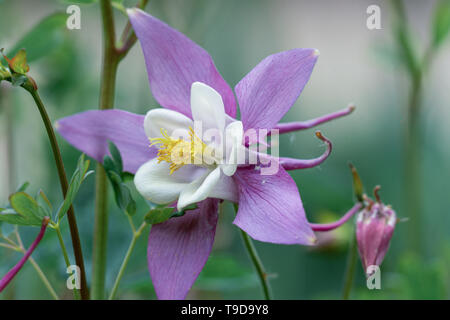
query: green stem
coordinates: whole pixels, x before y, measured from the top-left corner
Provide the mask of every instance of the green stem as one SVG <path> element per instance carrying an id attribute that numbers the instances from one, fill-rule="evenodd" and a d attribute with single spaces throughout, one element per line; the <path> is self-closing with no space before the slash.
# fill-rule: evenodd
<path id="1" fill-rule="evenodd" d="M 66 264 L 66 267 L 68 267 L 71 265 L 67 250 L 61 233 L 60 228 L 59 226 L 54 226 L 54 228 L 58 237 L 58 238 L 62 252 L 63 252 L 64 259 Z"/>
<path id="2" fill-rule="evenodd" d="M 99 108 L 102 110 L 114 108 L 115 87 L 117 70 L 119 62 L 124 58 L 136 41 L 136 38 L 129 22 L 125 28 L 124 33 L 130 34 L 128 37 L 122 36 L 125 41 L 120 49 L 117 49 L 115 45 L 116 38 L 114 22 L 113 9 L 109 0 L 101 0 L 100 5 L 102 18 L 103 32 L 103 56 Z M 93 263 L 92 292 L 93 299 L 105 299 L 105 287 L 107 248 L 108 220 L 108 210 L 107 177 L 102 165 L 98 162 L 96 173 L 96 200 L 94 230 Z M 138 3 L 140 8 L 144 8 L 148 1 L 142 0 Z"/>
<path id="3" fill-rule="evenodd" d="M 260 258 L 257 252 L 252 240 L 247 233 L 240 229 L 241 235 L 246 249 L 257 272 L 263 292 L 265 300 L 272 300 L 272 295 L 270 286 L 267 274 Z M 235 203 L 234 207 L 237 214 L 238 211 L 238 206 Z"/>
<path id="4" fill-rule="evenodd" d="M 401 54 L 407 62 L 407 68 L 410 79 L 411 86 L 408 101 L 408 115 L 407 130 L 405 136 L 405 152 L 404 181 L 405 185 L 404 202 L 405 212 L 409 212 L 410 222 L 409 232 L 411 241 L 409 242 L 411 249 L 416 251 L 420 254 L 424 252 L 422 237 L 421 238 L 422 228 L 421 218 L 423 211 L 422 193 L 421 160 L 422 149 L 420 144 L 421 128 L 420 120 L 421 118 L 421 102 L 423 91 L 423 79 L 424 75 L 429 69 L 434 53 L 434 49 L 431 44 L 425 52 L 423 59 L 421 60 L 416 57 L 410 36 L 411 32 L 408 24 L 405 7 L 402 0 L 392 0 L 392 2 L 396 20 L 394 20 L 395 30 L 395 34 Z"/>
<path id="5" fill-rule="evenodd" d="M 59 300 L 59 298 L 57 294 L 50 283 L 48 279 L 45 275 L 42 270 L 37 263 L 31 256 L 29 259 L 29 260 L 32 265 L 44 284 L 53 298 L 55 300 Z"/>
<path id="6" fill-rule="evenodd" d="M 405 148 L 405 157 L 406 161 L 404 170 L 406 189 L 406 193 L 404 198 L 406 210 L 408 213 L 411 223 L 409 230 L 411 242 L 410 243 L 412 249 L 416 250 L 420 253 L 423 252 L 421 237 L 422 230 L 421 225 L 422 202 L 421 159 L 420 135 L 421 131 L 420 124 L 420 103 L 422 92 L 422 76 L 419 74 L 412 79 L 412 83 L 410 91 L 408 114 L 408 119 Z"/>
<path id="7" fill-rule="evenodd" d="M 102 165 L 98 162 L 96 173 L 96 198 L 95 211 L 94 234 L 93 257 L 92 296 L 92 298 L 100 300 L 105 298 L 105 288 L 107 249 L 108 219 L 108 208 L 107 177 Z M 109 0 L 101 0 L 100 4 L 102 17 L 103 29 L 103 56 L 101 82 L 99 105 L 99 109 L 103 110 L 113 108 L 114 104 L 116 75 L 119 60 L 115 45 L 115 33 L 113 11 L 111 4 Z"/>
<path id="8" fill-rule="evenodd" d="M 9 244 L 4 243 L 0 243 L 0 247 L 2 247 L 16 251 L 17 251 L 15 247 Z"/>
<path id="9" fill-rule="evenodd" d="M 356 267 L 357 257 L 357 246 L 356 237 L 354 237 L 351 242 L 348 254 L 346 270 L 343 290 L 342 297 L 344 300 L 348 300 L 350 295 L 351 290 L 353 285 L 354 276 Z"/>
<path id="10" fill-rule="evenodd" d="M 133 232 L 133 237 L 121 266 L 119 272 L 117 276 L 112 290 L 109 297 L 109 301 L 114 299 L 118 289 L 121 280 L 130 258 L 135 246 L 137 240 L 140 236 L 141 235 L 143 230 L 146 226 L 146 222 L 143 222 L 141 226 L 137 229 L 139 230 Z"/>
<path id="11" fill-rule="evenodd" d="M 63 196 L 66 196 L 68 188 L 68 182 L 63 163 L 60 151 L 52 125 L 43 103 L 37 91 L 33 90 L 27 89 L 32 96 L 37 106 L 46 129 L 53 153 L 57 169 Z M 87 285 L 84 263 L 81 244 L 75 215 L 72 205 L 69 209 L 67 214 L 75 259 L 77 266 L 80 268 L 81 286 L 80 292 L 82 300 L 89 299 L 89 293 Z"/>
<path id="12" fill-rule="evenodd" d="M 104 299 L 104 293 L 106 270 L 106 259 L 108 223 L 107 200 L 107 187 L 106 174 L 102 165 L 98 162 L 96 172 L 96 195 L 95 212 L 94 233 L 93 256 L 92 295 L 92 299 Z"/>
<path id="13" fill-rule="evenodd" d="M 66 265 L 66 267 L 69 267 L 71 265 L 67 250 L 60 230 L 59 224 L 55 224 L 57 225 L 53 225 L 53 227 L 55 230 L 57 234 L 61 249 L 63 253 L 64 258 Z M 78 300 L 80 299 L 80 291 L 79 293 L 78 289 L 74 289 L 73 291 L 75 299 Z"/>

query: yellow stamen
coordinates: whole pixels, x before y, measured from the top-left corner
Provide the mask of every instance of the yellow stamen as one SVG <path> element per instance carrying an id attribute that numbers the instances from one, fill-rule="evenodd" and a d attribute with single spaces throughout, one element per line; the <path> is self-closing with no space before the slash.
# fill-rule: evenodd
<path id="1" fill-rule="evenodd" d="M 170 164 L 170 174 L 177 170 L 186 164 L 201 164 L 202 162 L 204 152 L 209 148 L 195 133 L 191 126 L 189 129 L 190 142 L 182 139 L 173 139 L 167 132 L 167 130 L 161 129 L 162 138 L 150 138 L 151 143 L 150 146 L 158 145 L 159 150 L 157 155 L 158 163 L 164 161 Z"/>

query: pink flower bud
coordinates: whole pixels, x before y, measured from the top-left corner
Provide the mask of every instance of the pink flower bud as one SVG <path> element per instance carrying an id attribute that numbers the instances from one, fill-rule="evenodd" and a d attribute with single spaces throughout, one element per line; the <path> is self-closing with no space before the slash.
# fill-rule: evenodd
<path id="1" fill-rule="evenodd" d="M 356 236 L 359 252 L 366 275 L 369 276 L 368 267 L 374 265 L 379 266 L 382 262 L 387 251 L 392 237 L 397 220 L 395 211 L 389 206 L 387 206 L 380 202 L 372 203 L 358 214 L 356 226 Z"/>

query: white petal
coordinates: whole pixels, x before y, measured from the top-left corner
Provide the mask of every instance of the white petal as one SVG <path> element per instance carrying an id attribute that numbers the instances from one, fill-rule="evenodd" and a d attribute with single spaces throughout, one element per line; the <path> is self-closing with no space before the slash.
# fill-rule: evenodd
<path id="1" fill-rule="evenodd" d="M 193 126 L 193 121 L 181 113 L 167 109 L 159 108 L 150 110 L 146 115 L 144 122 L 144 127 L 146 135 L 150 138 L 162 137 L 161 133 L 161 129 L 167 130 L 168 135 L 172 135 L 177 129 L 177 131 L 181 129 L 187 132 L 188 128 Z"/>
<path id="2" fill-rule="evenodd" d="M 136 173 L 134 180 L 135 185 L 139 193 L 145 198 L 157 204 L 167 204 L 175 201 L 186 187 L 196 179 L 203 177 L 204 173 L 207 170 L 204 168 L 188 165 L 182 167 L 170 175 L 169 163 L 164 162 L 158 163 L 158 159 L 152 159 L 140 167 Z"/>
<path id="3" fill-rule="evenodd" d="M 191 109 L 194 122 L 201 121 L 203 130 L 212 129 L 210 128 L 218 129 L 220 133 L 223 133 L 225 127 L 226 117 L 223 101 L 221 96 L 217 91 L 205 84 L 200 82 L 194 82 L 191 87 Z"/>
<path id="4" fill-rule="evenodd" d="M 211 191 L 208 196 L 210 198 L 216 198 L 226 200 L 237 203 L 238 201 L 238 191 L 237 186 L 233 178 L 229 176 L 225 175 L 221 175 L 220 180 L 220 181 Z"/>
<path id="5" fill-rule="evenodd" d="M 179 211 L 183 208 L 191 204 L 199 202 L 208 198 L 211 192 L 216 186 L 219 183 L 221 175 L 221 171 L 218 167 L 210 172 L 210 170 L 205 173 L 203 177 L 198 178 L 183 189 L 178 200 L 177 207 Z"/>
<path id="6" fill-rule="evenodd" d="M 245 156 L 246 155 L 242 154 L 243 148 L 242 144 L 244 131 L 243 130 L 243 125 L 241 121 L 236 121 L 229 124 L 226 129 L 226 156 L 225 163 L 221 165 L 222 171 L 228 176 L 232 176 L 236 172 L 238 164 L 242 164 L 242 162 L 245 162 Z"/>

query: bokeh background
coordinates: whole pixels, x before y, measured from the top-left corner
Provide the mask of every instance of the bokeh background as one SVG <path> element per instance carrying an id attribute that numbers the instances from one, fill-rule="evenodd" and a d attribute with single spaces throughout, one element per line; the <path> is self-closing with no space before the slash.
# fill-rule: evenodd
<path id="1" fill-rule="evenodd" d="M 347 163 L 351 161 L 358 169 L 368 193 L 377 183 L 382 186 L 382 199 L 393 206 L 400 218 L 408 218 L 405 194 L 409 186 L 405 182 L 405 141 L 410 81 L 396 53 L 397 41 L 393 32 L 395 20 L 389 1 L 372 1 L 216 0 L 151 0 L 146 10 L 182 32 L 206 49 L 212 56 L 220 72 L 232 87 L 263 58 L 273 53 L 299 47 L 319 48 L 321 54 L 310 80 L 299 99 L 285 117 L 284 121 L 305 120 L 338 110 L 353 102 L 358 107 L 352 115 L 318 127 L 335 144 L 331 157 L 319 167 L 292 173 L 299 188 L 309 221 L 324 222 L 335 220 L 353 205 L 351 178 Z M 398 224 L 382 269 L 382 290 L 367 290 L 359 259 L 351 299 L 450 299 L 450 214 L 449 210 L 450 152 L 450 39 L 446 40 L 433 57 L 430 69 L 424 78 L 419 149 L 420 159 L 421 205 L 419 218 Z M 98 4 L 81 4 L 81 30 L 69 30 L 64 27 L 34 37 L 27 51 L 34 51 L 30 74 L 36 81 L 51 118 L 56 119 L 97 107 L 101 65 L 101 24 Z M 31 194 L 43 188 L 53 204 L 62 201 L 52 155 L 42 122 L 31 97 L 24 91 L 2 83 L 0 90 L 0 204 L 5 205 L 9 196 L 22 182 L 29 181 Z M 275 297 L 279 299 L 337 299 L 341 297 L 348 249 L 355 227 L 350 222 L 336 232 L 326 235 L 327 242 L 316 248 L 255 243 L 269 274 Z M 232 225 L 233 213 L 231 206 L 226 206 L 221 215 L 213 253 L 190 294 L 190 298 L 222 299 L 262 298 L 258 282 L 242 244 L 238 230 Z M 42 19 L 55 12 L 65 12 L 70 1 L 0 0 L 0 48 L 11 49 Z M 150 93 L 141 49 L 138 43 L 119 67 L 115 107 L 142 114 L 158 105 Z M 140 238 L 120 287 L 118 299 L 155 299 L 146 264 L 147 233 Z M 126 217 L 118 210 L 110 196 L 107 288 L 111 288 L 132 235 Z M 71 293 L 65 287 L 67 276 L 56 235 L 50 229 L 33 256 L 62 297 L 71 298 Z M 91 176 L 83 185 L 75 203 L 88 275 L 90 279 L 94 212 L 94 180 Z M 436 1 L 407 1 L 406 8 L 414 49 L 421 56 L 429 43 Z M 0 299 L 43 299 L 51 298 L 34 270 L 28 263 L 9 288 L 0 295 Z M 281 155 L 310 158 L 321 154 L 326 147 L 315 138 L 313 129 L 286 135 L 281 138 Z M 367 7 L 373 3 L 381 7 L 381 30 L 370 30 L 366 27 Z M 79 152 L 60 139 L 63 157 L 69 176 L 75 168 Z M 0 247 L 0 275 L 5 274 L 22 255 Z M 20 232 L 27 247 L 37 233 L 37 228 L 21 227 Z M 121 30 L 127 18 L 116 10 L 117 29 Z M 140 200 L 136 220 L 142 219 L 147 204 Z M 71 243 L 66 220 L 62 225 L 66 244 Z M 2 224 L 3 234 L 10 232 L 10 226 Z M 133 6 L 135 1 L 125 1 L 126 6 Z"/>

